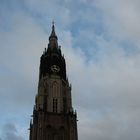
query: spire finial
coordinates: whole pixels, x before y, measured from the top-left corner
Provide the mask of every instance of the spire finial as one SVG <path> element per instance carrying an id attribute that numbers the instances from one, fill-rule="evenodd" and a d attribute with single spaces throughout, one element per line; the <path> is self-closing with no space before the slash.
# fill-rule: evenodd
<path id="1" fill-rule="evenodd" d="M 55 23 L 53 19 L 52 23 L 53 27 Z"/>
<path id="2" fill-rule="evenodd" d="M 55 25 L 54 19 L 52 22 L 52 31 L 50 36 L 49 39 L 54 38 L 58 39 L 57 38 L 57 37 L 55 33 L 55 28 L 54 23 Z"/>
<path id="3" fill-rule="evenodd" d="M 52 24 L 52 31 L 55 32 L 55 23 L 53 19 Z"/>

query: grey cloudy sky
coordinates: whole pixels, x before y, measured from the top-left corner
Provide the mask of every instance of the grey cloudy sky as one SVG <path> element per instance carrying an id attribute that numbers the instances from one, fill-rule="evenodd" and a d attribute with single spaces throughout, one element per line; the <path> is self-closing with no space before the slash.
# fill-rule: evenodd
<path id="1" fill-rule="evenodd" d="M 140 0 L 76 0 L 78 1 L 67 0 L 0 0 L 0 84 L 0 104 L 0 140 L 24 140 L 28 139 L 29 132 L 28 131 L 30 117 L 34 103 L 34 98 L 37 91 L 38 78 L 39 60 L 44 48 L 48 43 L 48 39 L 51 29 L 51 23 L 54 18 L 56 25 L 56 32 L 61 46 L 67 62 L 67 71 L 69 79 L 72 84 L 73 107 L 78 111 L 78 131 L 80 140 L 133 140 L 140 140 L 140 92 L 140 74 L 140 27 Z"/>

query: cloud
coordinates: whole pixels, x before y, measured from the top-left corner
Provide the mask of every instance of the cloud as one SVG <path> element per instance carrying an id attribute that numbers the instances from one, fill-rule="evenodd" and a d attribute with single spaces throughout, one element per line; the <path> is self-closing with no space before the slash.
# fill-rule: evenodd
<path id="1" fill-rule="evenodd" d="M 140 31 L 139 28 L 140 20 L 139 10 L 140 2 L 136 0 L 132 1 L 131 0 L 127 0 L 121 1 L 122 0 L 116 1 L 106 0 L 108 1 L 97 1 L 95 2 L 98 8 L 102 11 L 103 15 L 104 24 L 106 24 L 106 26 L 111 35 L 115 35 L 121 39 L 123 39 L 125 38 L 129 40 L 129 39 L 137 44 L 138 48 L 139 46 Z"/>
<path id="2" fill-rule="evenodd" d="M 66 59 L 69 77 L 72 82 L 72 93 L 74 104 L 78 110 L 79 128 L 79 137 L 81 140 L 94 138 L 98 140 L 107 139 L 132 139 L 139 139 L 139 130 L 138 125 L 136 125 L 140 123 L 138 116 L 140 115 L 139 108 L 140 105 L 139 100 L 140 96 L 139 92 L 140 90 L 139 86 L 139 82 L 140 77 L 138 75 L 140 69 L 138 60 L 140 56 L 139 53 L 137 55 L 127 56 L 125 50 L 119 47 L 118 44 L 113 41 L 107 41 L 103 37 L 97 38 L 98 51 L 95 57 L 97 61 L 90 59 L 89 62 L 86 61 L 87 57 L 83 50 L 79 48 L 73 48 L 71 47 L 63 48 Z M 69 41 L 70 39 L 73 45 L 74 39 L 69 33 Z M 94 52 L 92 52 L 94 56 Z M 133 128 L 134 132 L 131 128 Z"/>
<path id="3" fill-rule="evenodd" d="M 3 130 L 1 131 L 3 131 L 3 135 L 1 139 L 4 140 L 23 140 L 25 139 L 21 136 L 20 136 L 18 131 L 17 130 L 17 129 L 15 125 L 11 123 L 8 123 L 3 126 Z"/>
<path id="4" fill-rule="evenodd" d="M 0 76 L 0 85 L 1 103 L 0 110 L 1 110 L 0 114 L 1 118 L 0 120 L 0 124 L 2 124 L 8 120 L 16 124 L 20 124 L 22 129 L 22 136 L 27 137 L 27 131 L 28 125 L 34 102 L 34 97 L 37 92 L 37 85 L 39 65 L 39 59 L 43 48 L 45 47 L 47 36 L 44 32 L 34 21 L 30 16 L 21 11 L 10 12 L 10 9 L 4 13 L 6 17 L 10 13 L 9 26 L 8 30 L 0 26 L 0 40 L 1 44 L 0 51 L 0 61 L 1 65 Z M 12 135 L 14 140 L 15 134 L 7 132 L 7 138 Z"/>
<path id="5" fill-rule="evenodd" d="M 33 66 L 31 66 L 31 63 L 34 62 L 34 64 L 38 66 L 39 64 L 39 51 L 41 54 L 41 49 L 44 45 L 45 48 L 45 43 L 43 43 L 46 39 L 43 31 L 35 24 L 31 18 L 27 16 L 23 13 L 17 13 L 13 15 L 12 16 L 12 24 L 15 25 L 14 29 L 12 31 L 6 32 L 1 33 L 1 51 L 0 56 L 2 71 L 1 76 L 3 80 L 0 82 L 2 83 L 1 90 L 5 89 L 6 93 L 11 92 L 8 90 L 14 91 L 16 96 L 10 95 L 12 94 L 7 94 L 6 96 L 9 97 L 9 100 L 13 98 L 14 99 L 18 102 L 18 101 L 22 102 L 22 100 L 20 99 L 26 98 L 28 94 L 29 98 L 31 94 L 29 96 L 28 92 L 30 92 L 30 89 L 32 85 L 30 83 L 33 81 L 31 80 L 35 74 L 37 79 L 37 77 L 36 73 L 39 71 Z M 19 96 L 19 92 L 23 93 L 23 97 L 21 93 Z M 3 97 L 5 94 L 3 91 Z M 16 79 L 13 77 L 16 76 Z M 11 80 L 12 78 L 12 82 L 11 84 Z M 28 78 L 28 82 L 26 81 Z M 8 87 L 7 89 L 5 88 Z M 26 104 L 24 101 L 23 102 Z"/>
<path id="6" fill-rule="evenodd" d="M 0 51 L 0 61 L 1 65 L 0 76 L 0 82 L 1 104 L 0 110 L 2 110 L 0 123 L 3 124 L 7 119 L 14 123 L 6 125 L 2 128 L 5 139 L 23 139 L 19 134 L 19 129 L 13 124 L 19 124 L 25 138 L 29 138 L 25 128 L 28 128 L 29 116 L 31 114 L 34 101 L 34 97 L 37 92 L 38 73 L 39 63 L 39 57 L 41 56 L 43 49 L 48 42 L 47 40 L 50 32 L 50 24 L 53 17 L 56 21 L 56 30 L 58 38 L 67 62 L 67 70 L 69 79 L 72 84 L 72 89 L 73 105 L 78 111 L 78 120 L 79 139 L 82 140 L 86 139 L 90 140 L 94 139 L 99 140 L 105 139 L 110 140 L 127 140 L 131 139 L 136 140 L 140 137 L 139 127 L 140 121 L 139 119 L 140 113 L 139 109 L 140 105 L 139 101 L 140 97 L 139 93 L 140 89 L 139 85 L 140 81 L 139 70 L 140 72 L 140 56 L 138 43 L 139 41 L 139 28 L 138 30 L 139 16 L 138 1 L 99 1 L 92 1 L 88 0 L 78 1 L 74 3 L 70 1 L 63 1 L 59 2 L 51 1 L 27 1 L 25 0 L 23 5 L 16 8 L 9 3 L 10 8 L 9 10 L 7 5 L 3 6 L 2 12 L 3 19 L 0 24 L 0 40 L 1 44 Z M 11 127 L 13 128 L 11 132 Z"/>

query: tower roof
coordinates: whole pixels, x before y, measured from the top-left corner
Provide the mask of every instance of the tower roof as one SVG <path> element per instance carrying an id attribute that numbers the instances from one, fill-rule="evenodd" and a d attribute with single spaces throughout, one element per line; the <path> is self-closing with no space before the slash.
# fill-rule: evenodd
<path id="1" fill-rule="evenodd" d="M 57 39 L 57 34 L 56 36 L 55 29 L 54 22 L 52 22 L 52 30 L 51 34 L 49 38 L 49 40 L 53 38 Z"/>

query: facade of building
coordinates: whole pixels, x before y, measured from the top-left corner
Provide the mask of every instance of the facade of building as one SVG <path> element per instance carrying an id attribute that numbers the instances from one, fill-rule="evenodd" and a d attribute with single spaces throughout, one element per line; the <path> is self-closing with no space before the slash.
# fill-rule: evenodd
<path id="1" fill-rule="evenodd" d="M 53 23 L 52 27 L 52 31 L 49 40 L 48 48 L 44 50 L 40 60 L 40 70 L 39 75 L 38 92 L 35 99 L 35 105 L 33 111 L 33 118 L 30 123 L 30 135 L 29 140 L 78 140 L 77 127 L 77 117 L 76 113 L 73 109 L 72 105 L 71 90 L 71 85 L 70 85 L 66 75 L 66 66 L 65 59 L 61 52 L 61 48 L 58 44 L 58 39 L 55 32 L 55 27 Z"/>

